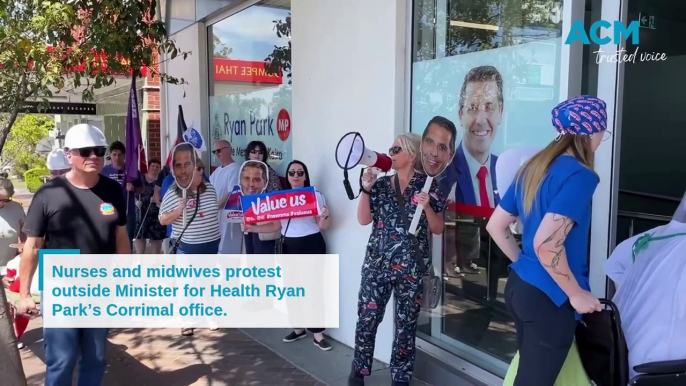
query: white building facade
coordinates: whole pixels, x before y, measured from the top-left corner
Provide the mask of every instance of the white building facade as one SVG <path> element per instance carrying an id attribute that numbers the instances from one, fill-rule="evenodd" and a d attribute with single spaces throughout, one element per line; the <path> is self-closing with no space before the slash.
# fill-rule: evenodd
<path id="1" fill-rule="evenodd" d="M 503 79 L 502 100 L 488 118 L 492 128 L 485 152 L 494 158 L 510 147 L 543 147 L 556 136 L 550 121 L 550 111 L 559 101 L 581 94 L 595 95 L 606 101 L 611 135 L 596 153 L 596 170 L 601 180 L 594 197 L 589 263 L 592 291 L 601 298 L 612 294 L 604 270 L 604 261 L 617 243 L 664 220 L 686 190 L 686 180 L 669 177 L 686 171 L 681 150 L 668 148 L 670 140 L 662 141 L 663 150 L 652 153 L 654 157 L 668 155 L 669 171 L 642 168 L 639 160 L 648 152 L 639 133 L 644 124 L 633 106 L 643 105 L 677 121 L 682 117 L 664 104 L 684 96 L 675 83 L 686 79 L 677 70 L 686 53 L 658 37 L 686 30 L 686 22 L 662 20 L 682 6 L 676 1 L 639 12 L 650 20 L 636 31 L 641 46 L 630 39 L 602 44 L 566 43 L 573 21 L 583 21 L 586 32 L 595 20 L 621 21 L 626 25 L 639 16 L 633 0 L 576 0 L 564 1 L 396 0 L 168 0 L 160 2 L 168 29 L 180 50 L 193 52 L 186 60 L 179 58 L 163 63 L 162 70 L 187 82 L 184 86 L 161 85 L 162 154 L 167 154 L 176 137 L 178 108 L 181 104 L 187 124 L 200 128 L 210 147 L 217 138 L 229 139 L 236 150 L 235 160 L 244 160 L 243 148 L 252 140 L 262 140 L 271 151 L 270 163 L 283 177 L 287 163 L 296 158 L 307 164 L 313 184 L 326 196 L 334 224 L 325 234 L 329 252 L 340 254 L 340 328 L 328 331 L 332 338 L 353 347 L 361 266 L 371 227 L 359 226 L 355 217 L 357 202 L 347 198 L 333 153 L 340 138 L 351 130 L 361 133 L 368 148 L 385 153 L 396 135 L 409 131 L 421 133 L 432 116 L 443 115 L 457 124 L 460 147 L 470 152 L 470 117 L 460 109 L 460 90 L 470 69 L 481 66 L 494 66 Z M 507 277 L 507 258 L 494 246 L 485 230 L 486 219 L 464 213 L 458 204 L 446 216 L 446 231 L 432 241 L 434 268 L 445 276 L 442 303 L 435 311 L 420 316 L 416 377 L 438 384 L 456 384 L 452 377 L 469 379 L 474 384 L 499 385 L 516 350 L 514 327 L 504 307 L 503 293 Z M 376 358 L 388 363 L 393 339 L 393 306 L 389 306 L 377 336 Z M 608 57 L 623 48 L 630 52 L 666 52 L 668 60 L 620 63 Z M 282 74 L 265 70 L 264 63 L 275 60 L 285 66 Z M 450 201 L 471 205 L 466 195 L 460 197 L 453 187 Z M 599 30 L 600 36 L 614 37 L 612 28 Z M 651 104 L 661 93 L 672 93 L 670 97 Z M 350 172 L 354 189 L 359 169 Z M 682 135 L 675 132 L 664 134 L 667 139 Z M 208 151 L 205 161 L 215 163 Z"/>

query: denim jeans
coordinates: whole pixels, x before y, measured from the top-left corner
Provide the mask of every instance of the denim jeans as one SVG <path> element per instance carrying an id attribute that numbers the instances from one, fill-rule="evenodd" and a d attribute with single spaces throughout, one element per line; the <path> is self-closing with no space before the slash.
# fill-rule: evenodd
<path id="1" fill-rule="evenodd" d="M 47 369 L 46 374 L 45 386 L 71 386 L 76 363 L 80 358 L 79 367 L 78 386 L 97 386 L 101 384 L 106 368 L 106 360 L 105 355 L 107 340 L 108 329 L 102 328 L 43 328 L 45 361 Z"/>

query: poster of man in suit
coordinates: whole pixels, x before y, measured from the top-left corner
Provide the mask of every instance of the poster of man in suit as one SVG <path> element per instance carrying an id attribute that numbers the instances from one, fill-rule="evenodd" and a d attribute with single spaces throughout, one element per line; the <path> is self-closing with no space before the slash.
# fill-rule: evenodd
<path id="1" fill-rule="evenodd" d="M 492 147 L 502 121 L 504 106 L 503 77 L 493 65 L 476 66 L 468 71 L 461 86 L 457 111 L 459 122 L 458 133 L 462 139 L 456 147 L 455 155 L 439 183 L 442 192 L 449 200 L 447 215 L 457 222 L 447 227 L 447 243 L 454 245 L 454 254 L 448 253 L 444 256 L 446 260 L 445 269 L 452 265 L 456 274 L 463 276 L 466 268 L 475 273 L 481 273 L 477 261 L 481 260 L 488 261 L 488 252 L 481 249 L 489 244 L 480 242 L 483 237 L 488 238 L 484 227 L 494 208 L 499 204 L 500 198 L 496 182 L 496 164 L 498 157 L 492 153 Z M 493 275 L 492 279 L 497 280 L 497 275 Z M 489 283 L 491 287 L 498 283 Z"/>
<path id="2" fill-rule="evenodd" d="M 497 156 L 491 153 L 491 146 L 498 132 L 499 126 L 502 120 L 504 106 L 503 87 L 503 78 L 497 69 L 492 66 L 480 66 L 471 69 L 466 75 L 460 93 L 458 110 L 459 124 L 458 130 L 461 134 L 462 140 L 456 149 L 456 153 L 451 164 L 446 170 L 441 182 L 441 188 L 445 197 L 449 196 L 454 187 L 454 202 L 486 208 L 495 208 L 498 204 L 500 199 L 496 184 L 495 168 Z"/>

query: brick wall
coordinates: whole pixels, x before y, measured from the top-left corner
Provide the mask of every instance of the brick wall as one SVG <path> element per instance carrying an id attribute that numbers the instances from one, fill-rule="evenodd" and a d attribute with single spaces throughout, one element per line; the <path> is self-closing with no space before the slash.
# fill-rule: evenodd
<path id="1" fill-rule="evenodd" d="M 156 158 L 164 162 L 166 157 L 162 157 L 161 152 L 161 140 L 160 103 L 160 93 L 159 89 L 151 88 L 145 88 L 147 104 L 144 108 L 148 111 L 148 123 L 147 131 L 148 135 L 147 142 L 147 151 L 148 159 Z M 159 66 L 157 59 L 157 55 L 155 52 L 155 65 L 152 71 L 148 71 L 146 82 L 147 87 L 160 87 L 160 82 L 158 74 Z"/>

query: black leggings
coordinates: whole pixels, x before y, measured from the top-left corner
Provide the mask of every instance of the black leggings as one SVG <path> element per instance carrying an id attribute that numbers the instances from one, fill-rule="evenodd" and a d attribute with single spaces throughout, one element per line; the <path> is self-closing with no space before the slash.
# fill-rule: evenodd
<path id="1" fill-rule="evenodd" d="M 317 233 L 301 237 L 284 237 L 283 254 L 326 254 L 326 243 L 321 233 Z M 308 330 L 313 333 L 321 333 L 326 329 L 320 328 L 308 328 Z"/>
<path id="2" fill-rule="evenodd" d="M 559 307 L 542 291 L 521 279 L 514 270 L 511 270 L 505 290 L 505 300 L 507 308 L 513 317 L 516 329 L 519 354 L 519 364 L 514 386 L 553 386 L 567 357 L 574 339 L 574 335 L 577 324 L 573 308 L 568 300 Z"/>

